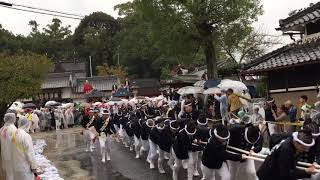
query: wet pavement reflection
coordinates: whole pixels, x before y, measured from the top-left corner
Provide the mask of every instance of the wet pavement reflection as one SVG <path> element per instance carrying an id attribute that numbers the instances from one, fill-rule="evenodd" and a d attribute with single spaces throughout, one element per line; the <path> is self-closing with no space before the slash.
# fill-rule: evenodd
<path id="1" fill-rule="evenodd" d="M 81 128 L 72 128 L 58 131 L 42 132 L 37 134 L 33 134 L 33 139 L 45 139 L 48 146 L 45 150 L 44 154 L 54 165 L 58 169 L 60 176 L 66 180 L 127 180 L 131 179 L 136 180 L 167 180 L 171 179 L 171 170 L 166 164 L 164 167 L 167 174 L 160 174 L 157 169 L 151 170 L 149 168 L 149 164 L 145 161 L 146 155 L 139 160 L 135 159 L 135 153 L 131 152 L 120 143 L 112 142 L 111 157 L 111 161 L 104 164 L 101 162 L 101 158 L 97 141 L 95 151 L 91 153 L 85 151 L 85 146 L 81 132 Z M 181 170 L 179 176 L 181 180 L 187 179 L 186 174 L 186 170 Z M 196 180 L 201 180 L 200 176 L 193 179 Z M 240 178 L 237 180 L 245 180 Z M 218 180 L 221 178 L 215 178 Z"/>
<path id="2" fill-rule="evenodd" d="M 48 146 L 43 154 L 57 167 L 62 178 L 66 180 L 98 180 L 102 179 L 107 180 L 111 180 L 115 179 L 120 180 L 125 180 L 130 179 L 122 175 L 113 168 L 110 163 L 103 164 L 101 163 L 97 152 L 90 153 L 84 152 L 85 147 L 81 134 L 80 136 L 81 128 L 75 128 L 59 131 L 54 131 L 45 133 L 41 133 L 33 135 L 33 139 L 45 139 Z"/>

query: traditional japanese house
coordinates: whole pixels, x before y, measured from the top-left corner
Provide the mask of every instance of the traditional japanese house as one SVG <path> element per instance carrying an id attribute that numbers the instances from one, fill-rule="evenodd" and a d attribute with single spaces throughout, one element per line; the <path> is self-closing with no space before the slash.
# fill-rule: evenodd
<path id="1" fill-rule="evenodd" d="M 297 102 L 298 97 L 302 95 L 307 95 L 312 103 L 316 101 L 317 87 L 320 83 L 320 3 L 314 4 L 307 8 L 293 13 L 288 18 L 279 20 L 279 27 L 275 30 L 282 31 L 284 35 L 287 35 L 295 42 L 285 46 L 258 58 L 246 66 L 241 73 L 244 76 L 266 76 L 267 78 L 268 95 L 273 97 L 278 103 L 282 103 L 286 100 L 290 99 L 294 102 Z"/>
<path id="2" fill-rule="evenodd" d="M 160 83 L 157 79 L 135 79 L 134 81 L 133 79 L 132 85 L 131 87 L 133 91 L 133 95 L 136 96 L 145 96 L 152 97 L 157 96 L 161 94 L 159 90 L 161 88 Z"/>
<path id="3" fill-rule="evenodd" d="M 42 92 L 32 101 L 39 101 L 39 103 L 43 103 L 49 100 L 55 100 L 60 102 L 62 101 L 66 102 L 79 101 L 85 101 L 89 98 L 83 93 L 83 86 L 85 81 L 88 80 L 92 85 L 95 90 L 100 93 L 95 93 L 91 96 L 97 96 L 97 94 L 100 96 L 106 97 L 111 95 L 112 85 L 117 84 L 118 80 L 117 77 L 112 76 L 92 77 L 87 77 L 87 68 L 86 63 L 82 62 L 59 62 L 54 64 L 54 71 L 48 74 L 44 82 L 41 86 Z"/>
<path id="4" fill-rule="evenodd" d="M 87 79 L 88 81 L 93 87 L 96 90 L 94 94 L 92 94 L 92 97 L 110 97 L 111 95 L 112 90 L 112 86 L 118 82 L 118 78 L 114 76 L 96 76 L 92 77 L 86 77 L 78 78 L 76 81 L 75 93 L 81 96 L 77 98 L 75 96 L 75 99 L 80 99 L 77 101 L 79 101 L 84 98 L 82 98 L 83 93 L 83 89 L 84 83 L 85 83 Z"/>
<path id="5" fill-rule="evenodd" d="M 203 66 L 195 68 L 192 70 L 187 70 L 189 72 L 180 73 L 179 72 L 179 67 L 181 67 L 181 65 L 179 65 L 173 69 L 171 73 L 172 77 L 170 79 L 162 80 L 161 81 L 161 85 L 168 88 L 172 88 L 175 89 L 187 86 L 192 86 L 196 83 L 202 80 L 206 80 L 202 77 L 207 70 L 207 66 Z M 219 60 L 217 63 L 218 71 L 222 72 L 223 69 L 224 71 L 228 70 L 228 76 L 222 73 L 219 73 L 219 78 L 222 79 L 230 79 L 239 80 L 238 73 L 238 66 L 233 61 L 229 60 L 224 60 L 226 61 Z M 186 71 L 186 69 L 182 70 Z"/>

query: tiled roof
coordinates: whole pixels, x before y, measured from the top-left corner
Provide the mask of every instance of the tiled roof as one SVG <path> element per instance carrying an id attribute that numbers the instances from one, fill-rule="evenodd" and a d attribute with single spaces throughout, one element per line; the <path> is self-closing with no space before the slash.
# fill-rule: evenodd
<path id="1" fill-rule="evenodd" d="M 50 73 L 43 83 L 42 82 L 41 88 L 44 89 L 51 89 L 58 88 L 71 87 L 72 83 L 72 79 L 73 79 L 72 73 Z"/>
<path id="2" fill-rule="evenodd" d="M 112 85 L 117 84 L 118 80 L 117 77 L 113 76 L 104 76 L 106 77 L 101 76 L 97 76 L 95 77 L 79 78 L 77 79 L 77 83 L 76 92 L 81 93 L 79 92 L 83 92 L 83 86 L 86 80 L 90 81 L 89 82 L 93 87 L 95 89 L 99 91 L 111 91 L 112 89 Z"/>
<path id="3" fill-rule="evenodd" d="M 283 47 L 265 55 L 257 59 L 245 67 L 241 74 L 254 74 L 287 67 L 298 66 L 311 63 L 320 63 L 320 39 L 315 42 L 308 43 L 302 44 L 293 44 Z"/>
<path id="4" fill-rule="evenodd" d="M 320 19 L 320 2 L 317 3 L 305 9 L 299 11 L 295 14 L 285 19 L 279 21 L 280 27 L 278 30 L 286 31 L 291 30 L 298 30 L 297 27 L 297 26 L 302 25 L 304 25 L 310 22 L 314 22 Z"/>

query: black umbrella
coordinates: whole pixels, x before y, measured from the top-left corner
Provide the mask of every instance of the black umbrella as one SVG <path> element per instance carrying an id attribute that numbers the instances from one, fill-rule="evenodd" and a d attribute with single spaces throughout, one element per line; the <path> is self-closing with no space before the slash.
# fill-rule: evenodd
<path id="1" fill-rule="evenodd" d="M 213 88 L 211 87 L 216 87 L 220 84 L 221 80 L 217 79 L 218 80 L 207 80 L 204 84 L 204 89 Z"/>
<path id="2" fill-rule="evenodd" d="M 36 107 L 36 105 L 32 103 L 28 103 L 24 105 L 23 108 L 24 109 L 30 108 L 31 109 L 35 109 Z"/>

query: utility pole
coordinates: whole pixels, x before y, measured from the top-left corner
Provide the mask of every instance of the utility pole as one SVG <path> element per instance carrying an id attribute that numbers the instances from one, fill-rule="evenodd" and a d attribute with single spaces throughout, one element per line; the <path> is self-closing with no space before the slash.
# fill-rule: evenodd
<path id="1" fill-rule="evenodd" d="M 92 74 L 92 61 L 91 56 L 89 56 L 90 70 L 90 77 L 94 76 Z"/>
<path id="2" fill-rule="evenodd" d="M 120 44 L 118 47 L 118 55 L 117 53 L 118 59 L 117 57 L 118 61 L 118 66 L 120 66 Z"/>

